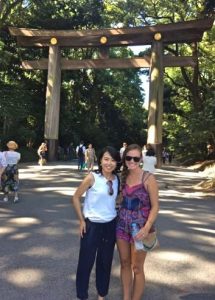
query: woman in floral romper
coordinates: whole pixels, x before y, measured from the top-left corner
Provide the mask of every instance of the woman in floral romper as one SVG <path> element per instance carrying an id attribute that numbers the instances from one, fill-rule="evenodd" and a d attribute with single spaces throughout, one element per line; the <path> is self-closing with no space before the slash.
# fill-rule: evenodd
<path id="1" fill-rule="evenodd" d="M 139 231 L 135 237 L 135 240 L 141 240 L 146 237 L 150 232 L 154 230 L 153 225 L 157 217 L 159 208 L 158 197 L 158 189 L 156 180 L 154 175 L 141 169 L 140 165 L 142 157 L 142 150 L 140 146 L 135 144 L 131 144 L 125 150 L 122 160 L 123 164 L 122 179 L 122 200 L 120 205 L 116 233 L 118 250 L 119 252 L 121 267 L 121 278 L 123 289 L 123 300 L 141 300 L 144 290 L 145 279 L 144 270 L 144 264 L 146 256 L 146 251 L 137 251 L 134 246 L 134 240 L 131 233 L 131 224 L 135 222 L 139 225 Z"/>

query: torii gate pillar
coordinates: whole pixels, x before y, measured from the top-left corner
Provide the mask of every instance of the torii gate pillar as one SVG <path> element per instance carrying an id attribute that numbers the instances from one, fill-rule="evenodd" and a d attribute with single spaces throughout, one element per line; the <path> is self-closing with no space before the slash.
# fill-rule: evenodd
<path id="1" fill-rule="evenodd" d="M 147 143 L 150 143 L 155 149 L 157 156 L 158 160 L 157 162 L 157 166 L 160 167 L 162 163 L 161 159 L 162 147 L 162 126 L 163 104 L 163 43 L 160 41 L 154 41 L 152 44 L 151 64 L 150 73 L 150 78 L 149 101 L 148 124 L 148 134 Z"/>
<path id="2" fill-rule="evenodd" d="M 59 131 L 59 126 L 60 104 L 60 99 L 61 77 L 61 63 L 60 50 L 59 46 L 49 46 L 48 72 L 47 84 L 46 95 L 46 101 L 45 124 L 45 131 L 44 136 L 48 143 L 48 160 L 52 161 L 56 160 L 58 141 Z"/>

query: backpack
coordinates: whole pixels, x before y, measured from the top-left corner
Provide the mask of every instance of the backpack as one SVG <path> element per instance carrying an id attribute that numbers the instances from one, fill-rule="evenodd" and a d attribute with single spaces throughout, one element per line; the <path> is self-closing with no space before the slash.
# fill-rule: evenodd
<path id="1" fill-rule="evenodd" d="M 78 157 L 79 157 L 83 156 L 84 152 L 83 151 L 83 146 L 79 146 L 78 151 Z"/>

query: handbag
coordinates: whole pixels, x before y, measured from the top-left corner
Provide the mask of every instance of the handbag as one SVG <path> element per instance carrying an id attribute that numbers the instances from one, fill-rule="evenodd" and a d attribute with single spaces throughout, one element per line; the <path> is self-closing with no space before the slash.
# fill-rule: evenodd
<path id="1" fill-rule="evenodd" d="M 147 235 L 147 237 L 142 240 L 143 246 L 143 250 L 147 252 L 151 251 L 156 248 L 159 247 L 159 243 L 157 235 L 157 232 L 155 231 L 151 232 Z"/>

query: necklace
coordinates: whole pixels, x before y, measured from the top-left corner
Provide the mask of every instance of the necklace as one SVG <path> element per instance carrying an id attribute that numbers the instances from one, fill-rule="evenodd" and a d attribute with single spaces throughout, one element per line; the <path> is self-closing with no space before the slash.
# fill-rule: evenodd
<path id="1" fill-rule="evenodd" d="M 113 179 L 113 177 L 112 176 L 108 177 L 104 176 L 104 178 L 108 181 L 112 181 Z"/>
<path id="2" fill-rule="evenodd" d="M 108 175 L 110 176 L 103 174 L 104 177 L 107 181 L 112 180 L 113 180 L 113 174 Z"/>

